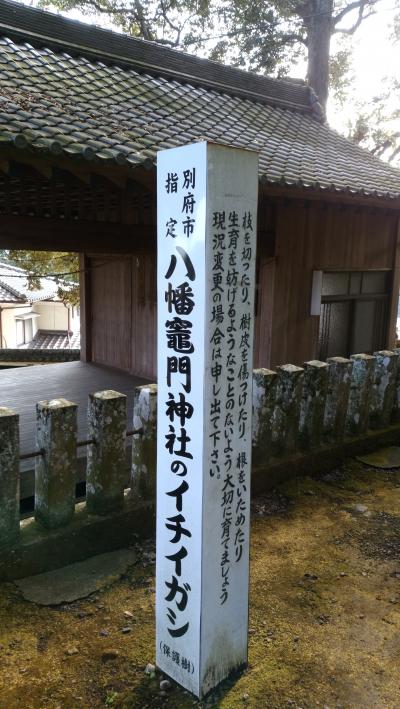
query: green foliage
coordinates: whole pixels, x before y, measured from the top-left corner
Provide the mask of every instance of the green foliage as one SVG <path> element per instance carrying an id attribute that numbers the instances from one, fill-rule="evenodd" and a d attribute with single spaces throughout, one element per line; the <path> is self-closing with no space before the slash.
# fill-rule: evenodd
<path id="1" fill-rule="evenodd" d="M 338 50 L 330 57 L 329 72 L 329 79 L 330 93 L 338 104 L 344 105 L 347 99 L 353 77 L 351 73 L 351 47 L 347 37 L 342 41 Z"/>
<path id="2" fill-rule="evenodd" d="M 359 104 L 357 114 L 349 126 L 349 133 L 348 137 L 358 144 L 367 149 L 373 154 L 390 162 L 400 168 L 400 110 L 398 100 L 400 89 L 400 81 L 396 78 L 387 78 L 383 83 L 381 93 L 367 104 Z"/>
<path id="3" fill-rule="evenodd" d="M 119 696 L 119 693 L 114 691 L 110 691 L 112 692 L 107 692 L 107 694 L 105 700 L 105 706 L 115 706 L 115 703 Z"/>
<path id="4" fill-rule="evenodd" d="M 18 251 L 0 251 L 0 257 L 11 264 L 23 269 L 28 273 L 27 279 L 29 289 L 33 291 L 40 289 L 40 277 L 51 277 L 58 286 L 58 295 L 64 303 L 74 305 L 79 304 L 79 263 L 77 253 L 59 252 L 48 252 L 38 251 L 20 250 Z"/>
<path id="5" fill-rule="evenodd" d="M 54 8 L 67 12 L 75 8 L 85 15 L 103 18 L 130 35 L 176 47 L 182 44 L 189 31 L 197 36 L 206 30 L 206 24 L 210 19 L 210 6 L 211 0 L 79 0 L 39 0 L 37 5 L 47 8 Z"/>
<path id="6" fill-rule="evenodd" d="M 209 52 L 210 58 L 222 61 L 228 59 L 229 63 L 245 69 L 250 69 L 260 73 L 286 75 L 292 66 L 300 56 L 305 56 L 305 47 L 306 33 L 298 18 L 291 17 L 288 3 L 282 2 L 266 2 L 262 0 L 231 0 L 220 4 L 217 11 L 220 27 L 224 30 L 216 39 Z M 199 38 L 196 45 L 201 46 L 205 38 Z"/>
<path id="7" fill-rule="evenodd" d="M 308 56 L 308 80 L 318 93 L 323 104 L 327 96 L 329 79 L 335 90 L 344 93 L 340 83 L 343 78 L 348 60 L 348 50 L 341 50 L 331 61 L 330 71 L 326 68 L 330 51 L 330 38 L 334 32 L 343 32 L 351 36 L 366 17 L 370 16 L 379 0 L 297 0 L 150 0 L 146 2 L 142 0 L 38 0 L 40 5 L 65 11 L 76 9 L 103 22 L 107 21 L 134 36 L 199 53 L 215 60 L 225 61 L 240 67 L 271 75 L 284 76 L 288 74 L 295 63 Z"/>
<path id="8" fill-rule="evenodd" d="M 307 80 L 316 92 L 322 105 L 326 105 L 329 87 L 337 102 L 344 104 L 351 84 L 350 66 L 351 48 L 349 42 L 342 42 L 334 54 L 330 47 L 333 34 L 339 33 L 348 40 L 364 20 L 379 11 L 380 0 L 133 0 L 34 0 L 42 6 L 65 11 L 76 9 L 104 24 L 111 23 L 131 35 L 193 52 L 212 59 L 273 76 L 288 76 L 297 62 L 307 60 Z M 366 107 L 361 108 L 359 115 L 351 127 L 351 136 L 358 142 L 373 149 L 378 156 L 396 159 L 397 137 L 395 128 L 390 127 L 391 118 L 386 116 L 385 105 L 379 107 L 378 102 L 386 100 L 383 94 L 370 110 Z M 400 14 L 393 20 L 393 38 L 400 38 Z M 400 0 L 393 0 L 394 7 L 400 7 Z"/>

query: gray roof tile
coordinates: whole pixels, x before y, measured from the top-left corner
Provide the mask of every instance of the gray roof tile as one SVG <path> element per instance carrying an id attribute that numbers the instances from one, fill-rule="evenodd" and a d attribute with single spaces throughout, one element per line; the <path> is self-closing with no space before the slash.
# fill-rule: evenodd
<path id="1" fill-rule="evenodd" d="M 51 331 L 39 330 L 34 337 L 33 341 L 22 347 L 21 349 L 28 349 L 41 350 L 46 349 L 50 350 L 69 349 L 80 349 L 80 333 L 78 332 L 71 334 L 66 331 Z"/>
<path id="2" fill-rule="evenodd" d="M 221 143 L 252 148 L 260 151 L 260 179 L 270 184 L 303 186 L 353 194 L 373 195 L 388 198 L 400 198 L 400 171 L 379 160 L 345 139 L 316 118 L 313 100 L 307 87 L 286 81 L 279 81 L 243 72 L 155 45 L 82 24 L 4 0 L 0 0 L 3 15 L 9 13 L 7 36 L 0 37 L 0 145 L 10 142 L 21 148 L 68 155 L 88 160 L 140 166 L 148 159 L 155 161 L 157 149 L 176 146 L 204 138 Z"/>
<path id="3" fill-rule="evenodd" d="M 27 275 L 24 270 L 0 261 L 0 302 L 33 302 L 41 300 L 50 299 L 57 295 L 58 288 L 54 281 L 47 278 L 40 279 L 41 288 L 38 290 L 31 290 L 28 288 Z"/>

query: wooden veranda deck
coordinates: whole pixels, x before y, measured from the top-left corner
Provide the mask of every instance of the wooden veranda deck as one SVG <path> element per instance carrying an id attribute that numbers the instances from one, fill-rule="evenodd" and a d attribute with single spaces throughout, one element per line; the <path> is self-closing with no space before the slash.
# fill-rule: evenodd
<path id="1" fill-rule="evenodd" d="M 64 397 L 78 405 L 78 437 L 81 441 L 87 437 L 87 404 L 88 394 L 107 389 L 112 389 L 127 395 L 127 426 L 132 429 L 133 393 L 135 387 L 146 382 L 146 380 L 102 366 L 80 362 L 66 362 L 0 371 L 0 406 L 6 406 L 20 414 L 20 431 L 21 453 L 27 453 L 35 450 L 36 403 L 42 400 Z M 27 470 L 35 466 L 32 459 L 21 464 L 21 470 Z M 85 455 L 86 448 L 80 449 L 81 455 Z"/>

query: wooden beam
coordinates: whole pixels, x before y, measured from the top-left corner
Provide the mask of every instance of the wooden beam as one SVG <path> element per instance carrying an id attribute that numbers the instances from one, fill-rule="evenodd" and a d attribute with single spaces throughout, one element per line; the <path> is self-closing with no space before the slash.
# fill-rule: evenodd
<path id="1" fill-rule="evenodd" d="M 90 171 L 85 172 L 76 168 L 72 166 L 67 166 L 69 167 L 63 168 L 68 172 L 80 182 L 86 184 L 86 185 L 90 185 L 91 181 L 91 175 Z"/>
<path id="2" fill-rule="evenodd" d="M 100 164 L 95 162 L 89 163 L 82 158 L 71 159 L 62 157 L 36 157 L 23 152 L 19 149 L 9 147 L 0 149 L 0 157 L 2 161 L 13 160 L 30 165 L 36 169 L 39 163 L 44 170 L 48 167 L 58 167 L 69 171 L 82 181 L 88 184 L 90 180 L 90 174 L 102 175 L 115 184 L 119 183 L 122 178 L 133 179 L 151 192 L 156 193 L 156 172 L 155 168 L 147 170 L 143 167 L 134 167 L 126 165 L 121 166 L 114 163 Z M 389 210 L 400 210 L 400 198 L 390 199 L 381 197 L 365 196 L 359 194 L 355 195 L 338 192 L 308 188 L 277 186 L 259 182 L 260 197 L 287 197 L 291 199 L 300 199 L 315 202 L 315 201 L 357 206 L 362 207 L 366 206 Z"/>
<path id="3" fill-rule="evenodd" d="M 260 183 L 259 189 L 260 197 L 265 199 L 270 197 L 281 198 L 287 198 L 291 200 L 302 200 L 325 203 L 334 203 L 338 205 L 347 205 L 355 207 L 368 207 L 377 208 L 381 210 L 396 211 L 400 211 L 400 198 L 393 199 L 373 197 L 369 197 L 364 195 L 351 195 L 339 192 L 333 192 L 295 187 L 276 186 Z"/>
<path id="4" fill-rule="evenodd" d="M 53 178 L 56 183 L 62 183 L 68 186 L 73 187 L 81 187 L 83 182 L 87 185 L 87 180 L 83 181 L 72 172 L 68 170 L 63 169 L 56 166 L 53 169 Z"/>
<path id="5" fill-rule="evenodd" d="M 10 162 L 9 177 L 22 179 L 25 178 L 37 178 L 38 174 L 46 179 L 51 180 L 53 173 L 52 166 L 44 164 L 37 160 L 33 160 L 28 164 L 14 160 Z"/>
<path id="6" fill-rule="evenodd" d="M 92 331 L 91 280 L 90 260 L 85 253 L 79 253 L 79 268 L 80 272 L 79 276 L 80 290 L 80 321 L 81 343 L 81 361 L 88 362 L 92 362 Z"/>
<path id="7" fill-rule="evenodd" d="M 94 187 L 104 187 L 107 189 L 118 187 L 118 190 L 125 190 L 127 185 L 127 177 L 124 175 L 100 175 L 92 172 L 91 177 L 91 185 Z"/>
<path id="8" fill-rule="evenodd" d="M 147 170 L 143 167 L 135 167 L 128 165 L 119 165 L 113 162 L 102 164 L 95 162 L 89 162 L 82 158 L 67 158 L 56 156 L 43 156 L 38 157 L 15 148 L 9 147 L 0 147 L 0 159 L 18 162 L 22 164 L 29 165 L 36 169 L 36 165 L 40 164 L 43 169 L 50 168 L 58 168 L 69 171 L 78 179 L 89 185 L 91 173 L 101 175 L 117 184 L 123 178 L 128 180 L 132 179 L 141 184 L 145 188 L 155 193 L 156 189 L 156 169 Z"/>
<path id="9" fill-rule="evenodd" d="M 147 225 L 132 225 L 104 222 L 90 222 L 46 219 L 33 217 L 6 215 L 0 215 L 0 249 L 22 249 L 50 251 L 63 251 L 101 253 L 155 253 L 156 247 L 156 227 Z"/>
<path id="10" fill-rule="evenodd" d="M 41 164 L 43 163 L 39 160 L 34 160 L 36 161 L 32 161 L 32 168 L 37 172 L 43 177 L 49 180 L 51 180 L 53 175 L 53 169 L 51 165 Z"/>

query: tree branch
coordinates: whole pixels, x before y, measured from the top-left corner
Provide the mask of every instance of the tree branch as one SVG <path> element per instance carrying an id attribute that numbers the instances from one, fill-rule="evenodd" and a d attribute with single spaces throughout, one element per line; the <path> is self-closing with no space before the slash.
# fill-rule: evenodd
<path id="1" fill-rule="evenodd" d="M 387 137 L 382 138 L 381 142 L 377 143 L 375 147 L 370 150 L 371 154 L 381 156 L 388 148 L 393 148 L 396 141 L 396 139 L 400 138 L 400 132 L 396 132 Z M 392 155 L 388 158 L 390 162 L 400 151 L 400 146 L 394 148 L 395 149 Z"/>
<path id="2" fill-rule="evenodd" d="M 92 8 L 100 14 L 109 14 L 107 15 L 118 14 L 132 16 L 135 22 L 138 22 L 138 19 L 134 12 L 132 8 L 128 8 L 124 6 L 118 7 L 109 8 L 105 7 L 100 4 L 95 0 L 83 0 L 79 3 L 82 7 L 84 6 L 88 6 Z M 45 4 L 51 5 L 51 2 Z"/>
<path id="3" fill-rule="evenodd" d="M 138 26 L 141 37 L 148 41 L 156 41 L 157 43 L 172 47 L 176 47 L 179 43 L 180 35 L 181 30 L 173 25 L 167 16 L 164 6 L 162 15 L 166 22 L 178 35 L 175 40 L 169 40 L 157 37 L 153 32 L 150 23 L 146 18 L 143 6 L 140 0 L 135 0 L 134 5 L 129 8 L 125 6 L 107 7 L 99 3 L 98 0 L 80 0 L 81 7 L 86 7 L 91 8 L 100 15 L 121 15 L 129 22 Z"/>
<path id="4" fill-rule="evenodd" d="M 367 19 L 371 16 L 377 13 L 373 10 L 366 15 L 363 14 L 363 10 L 360 10 L 358 18 L 351 28 L 335 29 L 333 30 L 332 34 L 340 33 L 344 34 L 353 35 L 363 21 Z"/>
<path id="5" fill-rule="evenodd" d="M 359 9 L 358 19 L 355 24 L 359 25 L 363 18 L 365 20 L 364 10 L 367 6 L 371 8 L 381 0 L 354 0 L 341 10 L 337 15 L 332 17 L 332 22 L 335 27 L 346 15 L 354 10 Z"/>
<path id="6" fill-rule="evenodd" d="M 389 140 L 382 141 L 384 142 L 378 144 L 373 148 L 370 151 L 371 154 L 376 156 L 379 157 L 391 146 L 391 141 Z"/>
<path id="7" fill-rule="evenodd" d="M 399 154 L 400 154 L 400 144 L 393 152 L 389 157 L 388 160 L 389 162 L 393 161 L 395 157 Z"/>
<path id="8" fill-rule="evenodd" d="M 180 28 L 175 25 L 168 16 L 167 10 L 163 1 L 161 1 L 160 4 L 161 15 L 164 20 L 172 30 L 176 32 L 180 32 Z"/>
<path id="9" fill-rule="evenodd" d="M 137 15 L 137 19 L 136 20 L 139 25 L 143 38 L 150 41 L 154 41 L 155 37 L 146 20 L 142 4 L 141 4 L 140 0 L 135 0 L 135 7 Z"/>
<path id="10" fill-rule="evenodd" d="M 298 42 L 302 44 L 306 47 L 308 46 L 308 43 L 306 38 L 298 34 L 294 33 L 287 33 L 289 34 L 284 34 L 279 38 L 279 42 L 280 44 L 284 44 L 294 42 Z"/>

